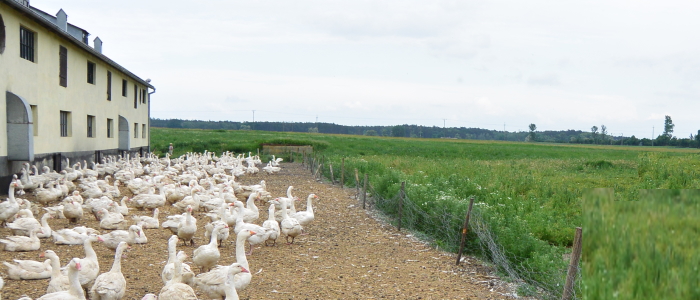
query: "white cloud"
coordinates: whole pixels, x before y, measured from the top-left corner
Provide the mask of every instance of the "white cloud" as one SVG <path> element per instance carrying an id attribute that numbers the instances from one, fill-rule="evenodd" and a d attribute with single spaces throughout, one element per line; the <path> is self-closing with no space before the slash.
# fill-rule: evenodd
<path id="1" fill-rule="evenodd" d="M 678 137 L 700 130 L 700 119 L 695 116 L 700 107 L 700 41 L 692 38 L 700 24 L 700 2 L 597 0 L 583 2 L 498 0 L 494 1 L 427 0 L 349 1 L 330 0 L 270 1 L 144 1 L 98 2 L 87 0 L 32 0 L 33 5 L 52 13 L 64 7 L 70 21 L 104 40 L 105 54 L 140 76 L 152 79 L 157 89 L 152 106 L 154 117 L 170 117 L 250 120 L 256 108 L 256 120 L 305 121 L 316 119 L 346 124 L 384 124 L 408 123 L 442 126 L 442 119 L 448 119 L 448 125 L 502 129 L 504 121 L 508 130 L 527 130 L 528 123 L 536 123 L 541 130 L 575 129 L 588 130 L 591 126 L 605 124 L 611 132 L 636 132 L 637 136 L 649 136 L 652 126 L 661 127 L 665 113 L 673 117 Z"/>

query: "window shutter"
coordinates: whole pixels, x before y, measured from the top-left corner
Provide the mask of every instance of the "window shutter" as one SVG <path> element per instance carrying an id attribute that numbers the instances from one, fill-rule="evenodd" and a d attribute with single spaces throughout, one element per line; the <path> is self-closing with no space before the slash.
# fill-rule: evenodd
<path id="1" fill-rule="evenodd" d="M 60 80 L 59 84 L 64 87 L 67 87 L 67 48 L 60 46 L 59 55 L 60 60 L 59 73 L 60 71 L 59 78 Z"/>

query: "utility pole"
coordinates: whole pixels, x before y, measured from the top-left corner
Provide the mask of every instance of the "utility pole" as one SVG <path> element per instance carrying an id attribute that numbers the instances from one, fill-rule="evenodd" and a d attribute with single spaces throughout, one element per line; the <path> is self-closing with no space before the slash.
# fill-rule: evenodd
<path id="1" fill-rule="evenodd" d="M 654 127 L 652 127 L 652 135 L 651 142 L 653 148 L 654 139 L 653 137 L 654 135 Z"/>
<path id="2" fill-rule="evenodd" d="M 507 135 L 505 127 L 506 127 L 506 123 L 504 121 L 504 131 L 503 129 L 504 135 L 504 141 L 508 140 L 507 139 Z"/>
<path id="3" fill-rule="evenodd" d="M 254 129 L 255 120 L 254 115 L 255 117 L 255 110 L 252 110 L 253 116 L 252 124 L 253 122 L 251 129 Z"/>
<path id="4" fill-rule="evenodd" d="M 446 119 L 443 119 L 443 125 L 444 133 L 444 137 L 447 137 L 446 126 Z"/>
<path id="5" fill-rule="evenodd" d="M 621 142 L 621 147 L 623 145 L 624 137 L 624 133 L 622 133 Z"/>

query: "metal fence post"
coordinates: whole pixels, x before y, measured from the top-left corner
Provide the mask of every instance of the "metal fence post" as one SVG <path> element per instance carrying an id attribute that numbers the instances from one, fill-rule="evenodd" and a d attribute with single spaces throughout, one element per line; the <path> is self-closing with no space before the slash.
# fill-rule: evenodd
<path id="1" fill-rule="evenodd" d="M 474 196 L 470 197 L 470 201 L 467 213 L 466 214 L 465 221 L 462 229 L 460 246 L 457 257 L 456 264 L 457 265 L 459 265 L 463 251 L 467 233 L 468 229 L 468 225 L 474 201 Z"/>

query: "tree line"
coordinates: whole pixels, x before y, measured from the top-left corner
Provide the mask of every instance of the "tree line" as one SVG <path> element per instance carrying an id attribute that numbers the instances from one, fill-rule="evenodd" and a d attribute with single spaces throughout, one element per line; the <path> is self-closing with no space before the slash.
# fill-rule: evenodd
<path id="1" fill-rule="evenodd" d="M 429 138 L 466 139 L 566 143 L 628 145 L 643 145 L 648 146 L 655 145 L 664 146 L 697 147 L 700 143 L 698 136 L 680 139 L 671 135 L 673 126 L 670 127 L 670 132 L 665 132 L 653 141 L 647 138 L 639 139 L 633 136 L 629 137 L 614 136 L 609 134 L 605 125 L 592 127 L 590 132 L 585 132 L 580 130 L 536 131 L 536 124 L 530 124 L 529 131 L 508 132 L 478 128 L 426 126 L 408 124 L 389 126 L 359 126 L 341 125 L 332 123 L 300 122 L 247 122 L 165 119 L 151 118 L 151 127 L 180 128 L 222 130 L 253 130 L 287 132 L 302 132 L 396 137 Z"/>

